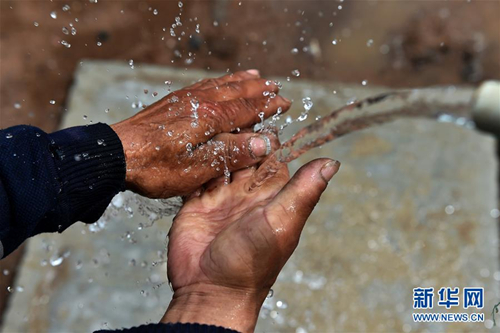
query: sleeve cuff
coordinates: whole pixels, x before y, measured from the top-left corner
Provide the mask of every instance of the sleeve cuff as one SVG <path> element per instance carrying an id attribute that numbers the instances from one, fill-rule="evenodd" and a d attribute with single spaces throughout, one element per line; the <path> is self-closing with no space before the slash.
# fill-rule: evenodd
<path id="1" fill-rule="evenodd" d="M 93 333 L 240 333 L 237 331 L 218 326 L 194 323 L 158 323 L 156 324 L 148 324 L 121 330 L 102 330 L 96 331 Z"/>
<path id="2" fill-rule="evenodd" d="M 101 216 L 111 200 L 118 192 L 125 189 L 126 164 L 122 144 L 117 134 L 107 124 L 100 123 L 92 125 L 68 128 L 49 135 L 51 141 L 49 148 L 54 157 L 60 184 L 60 203 L 69 218 L 62 224 L 55 227 L 57 231 L 62 232 L 74 222 L 78 221 L 93 223 Z"/>

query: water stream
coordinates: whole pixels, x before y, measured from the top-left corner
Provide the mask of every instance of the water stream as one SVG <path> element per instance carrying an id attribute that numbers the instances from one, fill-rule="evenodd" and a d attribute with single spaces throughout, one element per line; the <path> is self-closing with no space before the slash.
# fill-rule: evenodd
<path id="1" fill-rule="evenodd" d="M 474 100 L 474 90 L 470 88 L 451 87 L 444 87 L 408 90 L 395 91 L 368 98 L 348 105 L 334 111 L 328 115 L 303 128 L 271 155 L 264 164 L 259 167 L 250 186 L 250 191 L 256 188 L 275 174 L 281 163 L 289 163 L 311 149 L 322 145 L 352 132 L 405 117 L 422 117 L 436 119 L 440 121 L 451 122 L 465 126 L 472 126 L 471 113 Z"/>

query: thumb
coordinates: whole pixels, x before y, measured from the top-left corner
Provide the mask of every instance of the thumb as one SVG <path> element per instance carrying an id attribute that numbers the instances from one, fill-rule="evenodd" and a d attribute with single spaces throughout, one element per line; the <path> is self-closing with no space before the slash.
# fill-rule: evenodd
<path id="1" fill-rule="evenodd" d="M 329 181 L 338 171 L 340 167 L 340 162 L 333 160 L 323 158 L 314 160 L 300 168 L 292 178 L 278 194 L 266 207 L 266 215 L 271 226 L 276 231 L 281 231 L 286 235 L 283 235 L 283 241 L 295 247 L 305 223 L 327 186 Z"/>

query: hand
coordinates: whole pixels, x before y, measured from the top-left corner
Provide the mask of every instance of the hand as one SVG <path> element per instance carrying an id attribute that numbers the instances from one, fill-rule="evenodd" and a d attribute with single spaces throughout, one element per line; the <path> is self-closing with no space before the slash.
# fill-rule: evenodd
<path id="1" fill-rule="evenodd" d="M 253 133 L 233 133 L 249 127 L 280 110 L 285 113 L 290 107 L 290 101 L 277 95 L 279 89 L 276 84 L 260 78 L 256 69 L 243 72 L 239 72 L 216 79 L 203 80 L 193 85 L 172 93 L 132 117 L 112 126 L 122 142 L 126 160 L 126 184 L 128 189 L 152 198 L 164 198 L 191 193 L 209 180 L 228 172 L 243 168 L 258 162 L 269 153 L 269 139 L 265 136 Z"/>
<path id="2" fill-rule="evenodd" d="M 289 181 L 288 169 L 284 164 L 276 175 L 252 192 L 248 191 L 250 178 L 255 169 L 251 168 L 233 173 L 231 183 L 225 186 L 223 177 L 213 180 L 206 185 L 203 192 L 199 191 L 189 197 L 175 219 L 169 234 L 167 272 L 174 291 L 174 296 L 162 322 L 196 322 L 232 328 L 241 332 L 252 331 L 255 326 L 260 308 L 276 278 L 297 245 L 303 226 L 330 180 L 340 167 L 340 162 L 325 159 L 317 159 L 304 166 Z"/>

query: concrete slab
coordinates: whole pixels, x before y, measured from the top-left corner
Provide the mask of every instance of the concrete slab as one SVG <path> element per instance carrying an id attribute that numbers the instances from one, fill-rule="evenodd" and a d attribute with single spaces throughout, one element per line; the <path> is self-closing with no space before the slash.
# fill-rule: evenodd
<path id="1" fill-rule="evenodd" d="M 341 171 L 333 180 L 309 221 L 297 250 L 285 267 L 274 288 L 274 296 L 265 302 L 257 330 L 285 332 L 326 331 L 483 331 L 493 323 L 416 324 L 412 320 L 412 289 L 416 287 L 458 287 L 477 286 L 485 288 L 485 312 L 488 321 L 494 303 L 499 302 L 498 231 L 495 213 L 498 195 L 496 181 L 498 163 L 495 158 L 495 141 L 490 137 L 471 130 L 425 120 L 403 120 L 350 135 L 308 153 L 290 165 L 293 171 L 310 159 L 321 156 L 334 157 L 343 163 Z M 115 199 L 105 219 L 92 226 L 76 224 L 62 235 L 42 235 L 30 241 L 3 330 L 7 332 L 39 331 L 62 332 L 86 332 L 101 328 L 121 328 L 160 320 L 172 294 L 165 280 L 165 239 L 171 221 L 165 218 L 151 225 L 143 204 L 134 203 L 126 193 Z M 213 73 L 192 70 L 186 71 L 153 66 L 130 66 L 124 63 L 83 61 L 76 75 L 63 127 L 101 121 L 114 123 L 140 110 L 131 105 L 149 104 L 167 93 Z M 296 116 L 302 111 L 301 98 L 308 96 L 315 102 L 309 120 L 335 109 L 354 97 L 360 98 L 385 90 L 381 88 L 360 88 L 333 83 L 291 82 L 281 79 L 284 84 L 282 94 L 297 101 L 289 114 Z M 289 137 L 300 125 L 293 125 L 283 137 Z M 436 306 L 432 312 L 448 312 Z M 449 311 L 468 312 L 460 307 Z M 158 91 L 156 99 L 150 94 Z"/>

